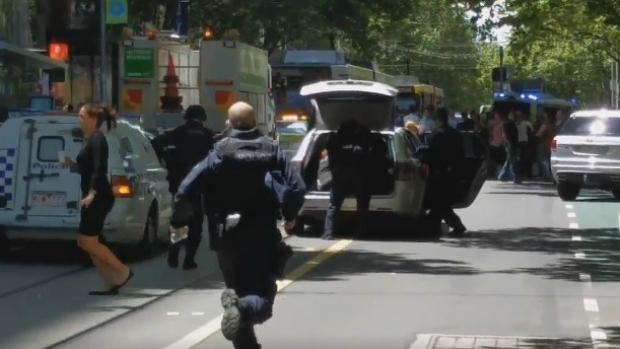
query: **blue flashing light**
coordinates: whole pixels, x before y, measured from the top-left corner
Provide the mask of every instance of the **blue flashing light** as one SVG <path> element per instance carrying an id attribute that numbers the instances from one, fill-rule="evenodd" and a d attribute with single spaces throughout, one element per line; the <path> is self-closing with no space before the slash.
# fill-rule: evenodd
<path id="1" fill-rule="evenodd" d="M 506 94 L 504 93 L 499 92 L 495 92 L 493 96 L 495 98 L 502 98 L 506 97 Z"/>

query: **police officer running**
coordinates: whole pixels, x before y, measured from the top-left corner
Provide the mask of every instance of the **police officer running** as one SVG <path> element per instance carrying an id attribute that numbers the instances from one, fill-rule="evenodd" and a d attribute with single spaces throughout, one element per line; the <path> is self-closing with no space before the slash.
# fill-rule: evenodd
<path id="1" fill-rule="evenodd" d="M 436 132 L 430 141 L 426 161 L 428 163 L 430 172 L 427 187 L 429 191 L 428 195 L 430 210 L 429 219 L 435 232 L 441 233 L 441 221 L 444 220 L 452 229 L 452 235 L 461 236 L 467 231 L 459 216 L 454 211 L 452 207 L 457 188 L 459 170 L 464 162 L 465 156 L 461 134 L 449 124 L 449 111 L 442 107 L 437 110 L 435 119 L 436 125 Z"/>
<path id="2" fill-rule="evenodd" d="M 235 349 L 260 349 L 253 327 L 270 319 L 277 290 L 276 280 L 292 252 L 283 242 L 277 223 L 281 210 L 284 217 L 286 228 L 292 228 L 305 194 L 305 187 L 299 175 L 294 170 L 276 142 L 260 133 L 255 127 L 257 123 L 251 106 L 243 102 L 236 102 L 229 110 L 229 119 L 232 129 L 227 137 L 215 144 L 214 151 L 196 166 L 182 182 L 175 199 L 170 227 L 174 234 L 183 233 L 193 211 L 190 193 L 197 191 L 204 192 L 208 215 L 216 218 L 220 242 L 217 251 L 219 265 L 227 288 L 222 294 L 221 299 L 224 312 L 220 328 L 225 338 L 231 341 Z M 282 186 L 292 189 L 283 194 Z M 295 207 L 287 206 L 292 202 Z"/>
<path id="3" fill-rule="evenodd" d="M 207 119 L 206 111 L 199 105 L 190 105 L 185 112 L 185 124 L 154 138 L 152 144 L 157 155 L 165 160 L 168 173 L 169 190 L 172 195 L 176 194 L 179 186 L 185 177 L 196 164 L 205 158 L 213 147 L 213 139 L 214 133 L 203 125 Z M 197 268 L 195 256 L 202 238 L 202 227 L 204 216 L 201 205 L 201 193 L 191 196 L 196 209 L 191 220 L 188 224 L 189 231 L 185 240 L 185 256 L 183 264 L 183 270 L 191 270 Z M 178 267 L 179 251 L 182 242 L 177 242 L 170 247 L 167 262 L 172 269 Z"/>
<path id="4" fill-rule="evenodd" d="M 367 225 L 366 223 L 371 195 L 369 187 L 372 172 L 371 155 L 372 134 L 371 130 L 363 125 L 363 120 L 356 117 L 341 125 L 337 133 L 330 135 L 326 143 L 326 147 L 328 158 L 328 164 L 332 177 L 332 186 L 330 192 L 330 204 L 326 212 L 323 239 L 330 240 L 334 238 L 334 231 L 337 226 L 337 219 L 343 203 L 347 196 L 354 195 L 357 201 L 356 220 L 356 235 L 363 238 L 366 234 Z"/>

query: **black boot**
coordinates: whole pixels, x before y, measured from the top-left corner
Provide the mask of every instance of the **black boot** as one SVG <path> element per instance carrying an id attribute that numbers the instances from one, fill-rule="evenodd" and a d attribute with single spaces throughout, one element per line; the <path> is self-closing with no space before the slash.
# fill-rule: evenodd
<path id="1" fill-rule="evenodd" d="M 168 252 L 167 263 L 168 264 L 170 268 L 177 268 L 179 263 L 179 252 L 180 246 L 178 243 L 170 246 L 170 248 Z"/>
<path id="2" fill-rule="evenodd" d="M 224 310 L 224 313 L 221 322 L 221 330 L 223 335 L 227 340 L 231 341 L 235 339 L 241 327 L 241 316 L 240 301 L 235 291 L 231 289 L 225 289 L 221 296 L 221 304 Z"/>
<path id="3" fill-rule="evenodd" d="M 278 260 L 277 271 L 276 275 L 277 279 L 283 279 L 287 263 L 294 254 L 293 248 L 285 243 L 284 241 L 280 241 L 278 245 L 277 250 Z"/>

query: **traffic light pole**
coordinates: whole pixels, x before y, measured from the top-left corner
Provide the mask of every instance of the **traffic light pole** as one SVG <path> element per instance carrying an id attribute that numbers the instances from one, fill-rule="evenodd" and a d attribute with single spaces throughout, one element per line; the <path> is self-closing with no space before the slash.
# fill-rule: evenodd
<path id="1" fill-rule="evenodd" d="M 99 85 L 100 103 L 107 103 L 107 86 L 106 82 L 107 78 L 107 60 L 106 43 L 107 39 L 106 32 L 106 0 L 100 0 L 100 58 L 99 81 Z"/>
<path id="2" fill-rule="evenodd" d="M 500 70 L 499 87 L 499 91 L 503 93 L 504 87 L 505 70 L 504 65 L 504 50 L 502 46 L 499 46 L 499 66 Z"/>

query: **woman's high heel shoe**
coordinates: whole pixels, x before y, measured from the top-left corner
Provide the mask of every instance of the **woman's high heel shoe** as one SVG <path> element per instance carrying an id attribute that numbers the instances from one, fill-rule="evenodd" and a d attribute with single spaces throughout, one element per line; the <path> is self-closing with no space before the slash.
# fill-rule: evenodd
<path id="1" fill-rule="evenodd" d="M 107 290 L 101 291 L 89 291 L 89 293 L 88 294 L 92 296 L 112 296 L 117 295 L 119 294 L 119 290 L 115 286 Z"/>
<path id="2" fill-rule="evenodd" d="M 132 270 L 130 268 L 128 277 L 120 284 L 116 285 L 111 289 L 115 290 L 118 293 L 119 290 L 124 286 L 133 278 L 134 274 Z"/>

